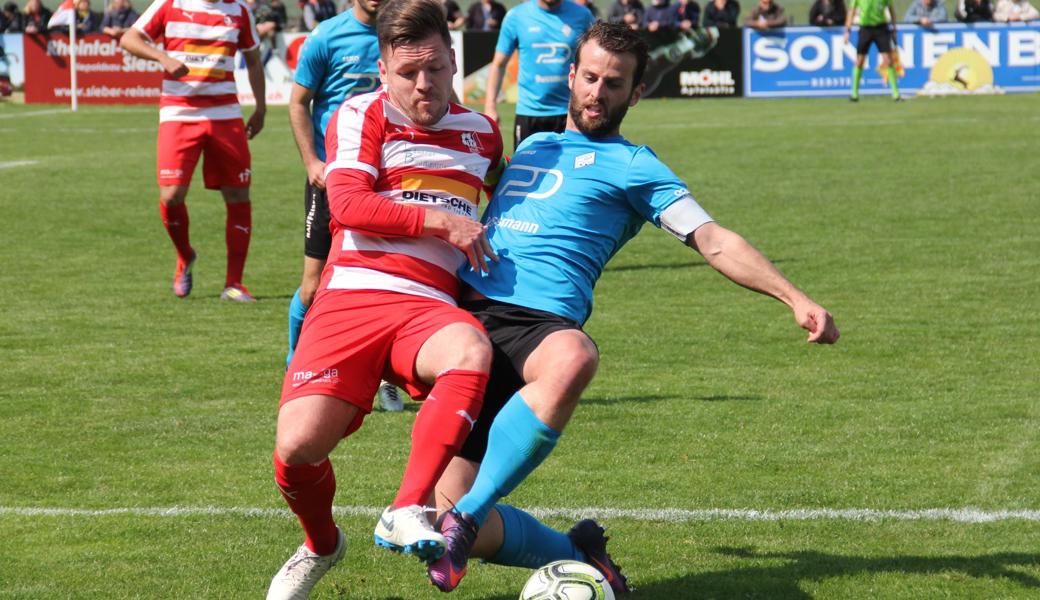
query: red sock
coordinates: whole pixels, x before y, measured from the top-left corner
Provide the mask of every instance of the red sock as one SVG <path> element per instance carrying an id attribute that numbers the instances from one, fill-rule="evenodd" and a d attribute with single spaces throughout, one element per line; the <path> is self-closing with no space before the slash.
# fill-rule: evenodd
<path id="1" fill-rule="evenodd" d="M 242 285 L 242 278 L 250 241 L 251 225 L 251 203 L 246 201 L 241 203 L 227 203 L 226 234 L 227 256 L 227 270 L 225 287 Z"/>
<path id="2" fill-rule="evenodd" d="M 176 249 L 179 263 L 184 264 L 190 260 L 193 251 L 189 241 L 189 217 L 187 208 L 185 203 L 167 205 L 160 202 L 160 213 L 163 224 Z"/>
<path id="3" fill-rule="evenodd" d="M 488 373 L 465 370 L 449 370 L 439 375 L 430 393 L 421 406 L 412 429 L 412 443 L 409 458 L 394 506 L 425 505 L 433 491 L 437 481 L 470 432 L 482 405 L 484 391 L 488 380 Z"/>
<path id="4" fill-rule="evenodd" d="M 307 464 L 287 465 L 280 460 L 276 453 L 274 457 L 275 480 L 283 496 L 291 509 L 297 516 L 306 533 L 306 546 L 319 555 L 328 555 L 334 553 L 338 540 L 337 529 L 332 516 L 332 505 L 335 492 L 335 477 L 330 459 L 316 465 Z"/>

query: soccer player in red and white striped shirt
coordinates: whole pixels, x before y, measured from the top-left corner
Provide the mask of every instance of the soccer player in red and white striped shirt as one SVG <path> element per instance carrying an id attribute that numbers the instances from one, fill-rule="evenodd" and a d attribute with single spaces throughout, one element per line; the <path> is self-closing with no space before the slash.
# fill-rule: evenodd
<path id="1" fill-rule="evenodd" d="M 262 129 L 266 110 L 264 76 L 258 48 L 259 39 L 252 15 L 243 0 L 155 0 L 121 39 L 121 47 L 138 57 L 158 61 L 164 70 L 160 108 L 160 124 L 158 136 L 157 178 L 160 191 L 160 214 L 178 255 L 172 290 L 177 297 L 186 297 L 192 289 L 192 268 L 197 256 L 189 241 L 189 219 L 185 199 L 198 158 L 204 154 L 203 175 L 206 188 L 220 190 L 226 204 L 227 271 L 222 300 L 251 302 L 254 299 L 241 282 L 251 233 L 251 206 L 249 192 L 252 172 L 247 137 L 251 139 Z M 247 124 L 243 122 L 234 76 L 235 51 L 241 51 L 246 61 L 250 83 L 257 105 Z"/>
<path id="2" fill-rule="evenodd" d="M 375 528 L 376 544 L 431 560 L 444 552 L 445 538 L 434 530 L 426 513 L 436 482 L 469 433 L 482 405 L 493 350 L 481 324 L 455 304 L 460 291 L 456 271 L 467 260 L 474 269 L 487 270 L 492 253 L 477 215 L 478 197 L 488 170 L 498 166 L 502 153 L 501 137 L 494 120 L 449 101 L 455 64 L 441 0 L 390 0 L 380 7 L 377 23 L 383 90 L 350 98 L 339 107 L 326 130 L 327 163 L 325 177 L 333 236 L 332 249 L 283 383 L 274 452 L 275 477 L 285 499 L 302 524 L 307 540 L 272 579 L 268 599 L 304 598 L 324 573 L 344 555 L 345 539 L 332 518 L 335 478 L 329 456 L 341 439 L 355 432 L 369 412 L 381 378 L 402 387 L 414 398 L 424 400 L 412 428 L 411 451 L 397 495 Z"/>

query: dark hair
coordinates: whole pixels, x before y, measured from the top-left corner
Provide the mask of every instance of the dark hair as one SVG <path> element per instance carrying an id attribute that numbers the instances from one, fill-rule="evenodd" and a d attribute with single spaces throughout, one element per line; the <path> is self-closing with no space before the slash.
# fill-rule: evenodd
<path id="1" fill-rule="evenodd" d="M 613 54 L 630 54 L 637 60 L 632 83 L 634 89 L 641 81 L 647 65 L 649 49 L 646 43 L 640 36 L 623 24 L 617 24 L 600 21 L 592 25 L 578 40 L 575 57 L 575 67 L 579 66 L 581 50 L 586 43 L 594 41 L 603 49 Z"/>
<path id="2" fill-rule="evenodd" d="M 443 3 L 439 0 L 389 0 L 380 6 L 377 19 L 377 33 L 379 46 L 381 51 L 416 42 L 436 33 L 442 38 L 449 49 L 451 48 L 451 39 L 447 24 Z"/>

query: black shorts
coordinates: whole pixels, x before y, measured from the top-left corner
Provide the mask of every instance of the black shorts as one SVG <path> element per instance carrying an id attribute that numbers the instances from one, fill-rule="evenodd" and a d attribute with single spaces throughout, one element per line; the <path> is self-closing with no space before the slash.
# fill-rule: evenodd
<path id="1" fill-rule="evenodd" d="M 485 299 L 461 302 L 460 307 L 472 313 L 486 329 L 493 346 L 493 363 L 480 414 L 472 431 L 458 453 L 460 457 L 476 462 L 482 462 L 486 450 L 490 427 L 495 417 L 508 400 L 525 384 L 522 375 L 524 364 L 529 356 L 548 335 L 561 330 L 583 330 L 577 322 L 548 312 L 526 308 L 497 301 Z"/>
<path id="2" fill-rule="evenodd" d="M 330 216 L 326 191 L 313 186 L 308 181 L 305 187 L 305 256 L 325 261 L 330 253 L 332 236 L 329 228 Z"/>
<path id="3" fill-rule="evenodd" d="M 561 115 L 547 116 L 534 116 L 516 115 L 515 119 L 514 138 L 514 152 L 522 140 L 535 133 L 542 132 L 553 132 L 562 133 L 566 126 L 566 114 Z"/>
<path id="4" fill-rule="evenodd" d="M 892 48 L 892 34 L 887 24 L 872 26 L 861 26 L 859 29 L 857 43 L 857 55 L 867 55 L 871 44 L 875 44 L 879 51 L 885 53 L 891 52 Z"/>

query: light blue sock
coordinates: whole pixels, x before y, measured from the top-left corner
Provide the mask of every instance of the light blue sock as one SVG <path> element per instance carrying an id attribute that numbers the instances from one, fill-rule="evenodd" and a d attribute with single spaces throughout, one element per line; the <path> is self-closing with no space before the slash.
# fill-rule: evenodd
<path id="1" fill-rule="evenodd" d="M 456 507 L 459 511 L 469 513 L 475 516 L 479 524 L 483 524 L 489 512 L 496 502 L 510 493 L 549 455 L 556 444 L 560 434 L 540 421 L 517 391 L 507 402 L 495 418 L 490 428 L 487 451 L 471 490 L 461 498 Z"/>
<path id="2" fill-rule="evenodd" d="M 577 548 L 566 534 L 550 528 L 531 515 L 517 508 L 507 505 L 499 504 L 494 507 L 499 513 L 503 522 L 503 542 L 497 554 L 486 562 L 508 566 L 537 568 L 557 560 L 571 559 L 585 562 L 586 558 L 583 552 Z"/>
<path id="3" fill-rule="evenodd" d="M 286 359 L 286 365 L 287 369 L 292 358 L 299 339 L 303 323 L 308 307 L 301 302 L 300 295 L 300 288 L 298 288 L 294 294 L 289 306 L 288 313 L 288 351 Z"/>

